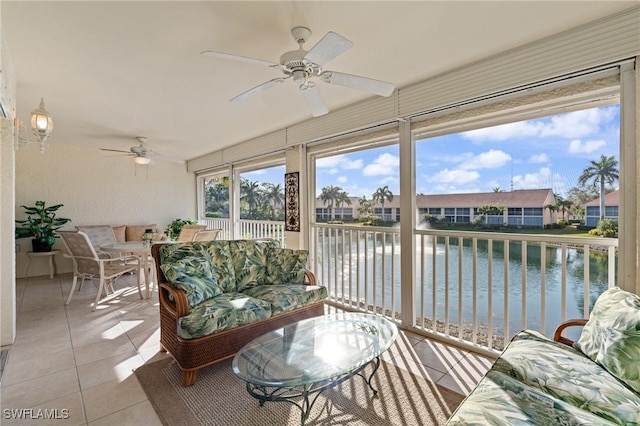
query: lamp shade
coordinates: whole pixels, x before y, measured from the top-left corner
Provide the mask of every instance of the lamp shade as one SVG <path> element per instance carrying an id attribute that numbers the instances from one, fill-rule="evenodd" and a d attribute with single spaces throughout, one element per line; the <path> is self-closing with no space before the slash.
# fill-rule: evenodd
<path id="1" fill-rule="evenodd" d="M 38 108 L 32 111 L 31 116 L 31 126 L 38 139 L 43 142 L 51 133 L 53 129 L 53 124 L 52 119 L 46 108 L 42 97 L 40 104 Z"/>
<path id="2" fill-rule="evenodd" d="M 136 164 L 145 165 L 150 163 L 151 159 L 147 157 L 141 156 L 135 156 L 133 159 Z"/>

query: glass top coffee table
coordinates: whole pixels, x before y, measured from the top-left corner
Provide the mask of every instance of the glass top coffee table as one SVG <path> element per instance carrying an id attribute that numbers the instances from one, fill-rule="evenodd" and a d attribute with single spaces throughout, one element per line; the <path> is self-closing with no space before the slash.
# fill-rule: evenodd
<path id="1" fill-rule="evenodd" d="M 371 381 L 380 364 L 380 357 L 391 345 L 397 337 L 397 326 L 390 321 L 377 315 L 358 313 L 340 313 L 306 319 L 273 331 L 255 339 L 242 348 L 234 357 L 232 366 L 235 374 L 246 382 L 247 391 L 263 405 L 265 401 L 287 401 L 297 406 L 302 410 L 301 423 L 304 424 L 318 395 L 326 389 L 333 387 L 355 375 L 362 377 L 375 395 L 378 391 L 372 387 Z M 362 374 L 362 370 L 371 364 L 374 370 L 366 377 Z"/>

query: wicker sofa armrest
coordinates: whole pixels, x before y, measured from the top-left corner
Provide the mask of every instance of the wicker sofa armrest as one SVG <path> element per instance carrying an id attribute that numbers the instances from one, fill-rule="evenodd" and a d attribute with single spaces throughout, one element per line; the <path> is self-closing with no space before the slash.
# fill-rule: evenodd
<path id="1" fill-rule="evenodd" d="M 572 346 L 575 341 L 561 335 L 566 328 L 576 326 L 583 327 L 587 323 L 588 319 L 571 319 L 564 322 L 557 326 L 554 333 L 553 340 L 567 345 Z"/>
<path id="2" fill-rule="evenodd" d="M 165 282 L 159 284 L 159 297 L 161 305 L 163 305 L 171 315 L 173 315 L 176 319 L 188 315 L 190 311 L 185 292 L 182 290 L 176 288 L 170 283 Z"/>
<path id="3" fill-rule="evenodd" d="M 305 284 L 310 285 L 317 285 L 317 282 L 315 274 L 311 271 L 309 270 L 305 270 L 306 281 Z"/>

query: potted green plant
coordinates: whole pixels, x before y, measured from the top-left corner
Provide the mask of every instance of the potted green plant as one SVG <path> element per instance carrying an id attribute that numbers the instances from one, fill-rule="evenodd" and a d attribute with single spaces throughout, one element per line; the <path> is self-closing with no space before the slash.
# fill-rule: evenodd
<path id="1" fill-rule="evenodd" d="M 16 238 L 22 238 L 33 237 L 32 242 L 33 252 L 46 252 L 50 251 L 58 236 L 54 232 L 72 219 L 56 217 L 56 211 L 64 205 L 59 204 L 47 207 L 45 201 L 36 201 L 34 206 L 29 206 L 21 205 L 27 215 L 27 219 L 21 220 L 16 220 Z"/>
<path id="2" fill-rule="evenodd" d="M 188 219 L 178 219 L 173 220 L 166 228 L 164 232 L 170 239 L 175 240 L 177 239 L 184 225 L 194 225 L 198 223 L 196 220 Z"/>

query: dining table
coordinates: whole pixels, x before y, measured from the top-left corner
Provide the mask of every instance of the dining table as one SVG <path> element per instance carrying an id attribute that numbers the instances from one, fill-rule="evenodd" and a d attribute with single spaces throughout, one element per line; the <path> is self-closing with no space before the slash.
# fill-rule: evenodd
<path id="1" fill-rule="evenodd" d="M 155 276 L 155 265 L 151 255 L 151 244 L 141 241 L 129 241 L 125 242 L 119 242 L 106 244 L 100 246 L 100 250 L 109 253 L 121 253 L 132 254 L 141 258 L 141 267 L 143 270 L 146 289 L 146 298 L 150 298 L 151 280 L 151 275 Z M 150 270 L 152 266 L 154 270 Z"/>

